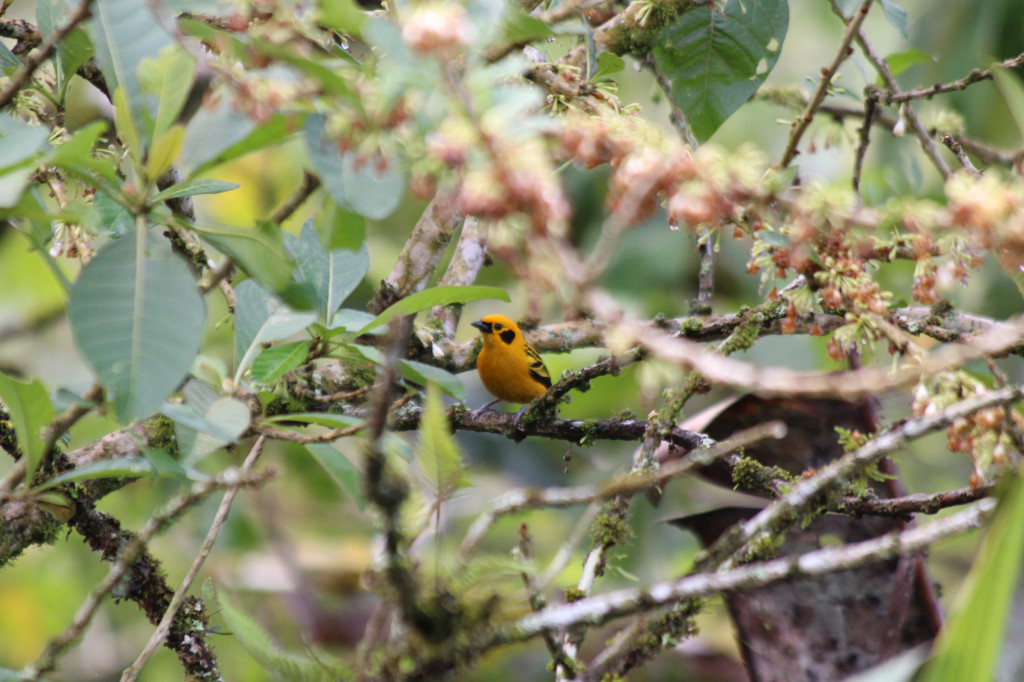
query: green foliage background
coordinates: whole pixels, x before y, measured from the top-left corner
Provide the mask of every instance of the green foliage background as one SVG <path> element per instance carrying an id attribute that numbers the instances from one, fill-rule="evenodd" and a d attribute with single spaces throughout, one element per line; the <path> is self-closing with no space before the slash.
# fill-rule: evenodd
<path id="1" fill-rule="evenodd" d="M 304 650 L 302 608 L 286 599 L 287 575 L 278 557 L 290 554 L 309 577 L 318 597 L 354 622 L 367 608 L 358 584 L 373 555 L 373 528 L 358 506 L 301 447 L 277 443 L 262 460 L 281 474 L 271 486 L 244 494 L 204 571 L 240 608 L 268 624 L 276 642 L 294 652 Z M 1024 21 L 1017 0 L 931 2 L 907 0 L 908 36 L 904 39 L 876 10 L 864 28 L 884 55 L 914 50 L 923 58 L 899 75 L 908 87 L 952 80 L 992 59 L 1024 52 Z M 92 376 L 71 342 L 67 318 L 51 314 L 64 308 L 67 294 L 45 260 L 22 235 L 0 226 L 0 330 L 40 322 L 31 333 L 0 338 L 0 369 L 41 379 L 48 389 L 86 387 Z M 45 640 L 65 626 L 84 595 L 107 570 L 74 534 L 54 548 L 34 548 L 5 570 L 0 585 L 0 667 L 17 668 L 34 659 Z M 627 465 L 634 446 L 603 443 L 587 450 L 532 438 L 518 444 L 492 435 L 458 434 L 472 487 L 458 492 L 450 507 L 452 528 L 463 528 L 484 503 L 511 486 L 598 482 Z M 668 230 L 662 212 L 628 235 L 602 283 L 620 305 L 640 317 L 684 312 L 696 291 L 694 243 L 689 233 Z M 267 217 L 292 191 L 308 154 L 301 138 L 293 136 L 279 144 L 207 171 L 207 178 L 239 184 L 237 190 L 195 198 L 200 221 L 246 228 Z M 637 504 L 631 545 L 615 552 L 613 583 L 647 582 L 684 570 L 698 548 L 692 538 L 656 520 L 662 516 L 704 510 L 730 499 L 729 493 L 689 480 L 673 483 L 660 509 Z M 135 655 L 149 633 L 133 605 L 109 603 L 56 679 L 107 679 Z M 825 2 L 791 1 L 789 36 L 764 87 L 791 87 L 829 61 L 841 28 Z M 863 189 L 871 203 L 899 195 L 939 196 L 940 181 L 909 137 L 871 149 Z M 986 81 L 962 93 L 919 105 L 925 120 L 960 115 L 969 134 L 994 144 L 1019 144 L 1020 133 L 994 84 Z M 618 378 L 603 378 L 561 410 L 562 417 L 606 417 L 627 409 L 644 416 L 656 403 L 656 387 L 667 380 L 643 365 L 632 365 Z M 744 105 L 711 138 L 711 142 L 734 154 L 760 153 L 776 159 L 786 140 L 788 111 L 762 98 Z M 405 193 L 393 215 L 365 224 L 369 269 L 345 305 L 361 309 L 373 294 L 372 284 L 385 278 L 425 204 Z M 818 150 L 798 159 L 805 180 L 845 186 L 849 180 L 856 128 L 820 118 L 807 140 Z M 935 490 L 963 486 L 971 467 L 946 455 L 935 465 L 944 442 L 937 436 L 918 443 L 899 463 L 914 489 Z M 565 179 L 574 208 L 572 236 L 577 244 L 593 244 L 602 218 L 607 169 L 566 169 Z M 1019 294 L 995 263 L 989 263 L 952 297 L 973 312 L 1001 319 L 1021 310 Z M 545 512 L 502 520 L 486 542 L 498 554 L 513 545 L 520 522 L 529 522 L 540 556 L 551 556 L 571 530 L 579 511 Z M 716 313 L 761 301 L 757 278 L 747 275 L 744 245 L 722 238 L 716 281 Z M 212 498 L 152 544 L 153 553 L 164 559 L 172 585 L 184 571 L 217 506 Z M 178 488 L 174 481 L 144 479 L 104 499 L 101 507 L 135 529 Z M 830 368 L 823 340 L 806 337 L 774 337 L 761 340 L 745 358 L 762 364 Z M 520 646 L 501 649 L 465 678 L 477 680 L 544 679 L 546 658 L 541 648 Z M 668 107 L 648 72 L 629 67 L 615 76 L 623 102 L 640 102 L 644 116 L 668 128 Z M 493 311 L 517 316 L 527 310 L 522 287 L 498 266 L 488 269 L 478 283 L 507 289 L 512 302 L 479 301 L 468 304 L 462 317 L 467 322 Z M 976 537 L 943 545 L 932 567 L 948 598 L 972 558 Z M 222 299 L 209 297 L 203 343 L 206 354 L 230 363 L 233 340 Z M 233 637 L 214 638 L 222 668 L 234 679 L 271 679 Z M 735 651 L 721 606 L 703 615 L 703 641 L 714 650 Z M 69 449 L 88 443 L 118 427 L 110 417 L 92 414 L 75 427 Z M 96 99 L 82 82 L 73 80 L 69 126 L 87 126 Z M 854 94 L 873 81 L 872 71 L 855 57 L 844 65 L 838 85 Z M 150 682 L 181 678 L 172 653 L 160 650 L 141 678 Z M 597 350 L 545 357 L 553 376 L 596 360 Z M 434 540 L 430 556 L 442 564 L 462 535 L 453 531 Z M 461 375 L 470 407 L 489 399 L 473 372 Z M 634 679 L 676 679 L 670 655 Z M 297 236 L 304 222 L 317 218 L 318 202 L 309 202 L 284 227 Z M 240 453 L 218 452 L 203 464 L 212 471 L 238 460 Z M 909 280 L 910 263 L 886 265 L 893 282 Z M 726 396 L 718 390 L 691 403 L 691 413 Z M 895 396 L 886 404 L 890 416 L 905 413 L 907 401 Z M 15 2 L 10 12 L 32 18 L 33 2 Z M 60 265 L 69 281 L 77 277 L 73 260 L 61 259 Z M 561 578 L 571 585 L 581 567 L 574 560 Z M 556 308 L 542 301 L 545 322 L 555 321 Z M 476 333 L 464 324 L 457 340 L 469 340 Z M 353 457 L 356 444 L 342 441 L 337 447 Z M 1008 364 L 1014 380 L 1022 378 L 1019 362 Z M 114 31 L 138 30 L 114 24 Z M 3 458 L 0 475 L 11 463 Z"/>

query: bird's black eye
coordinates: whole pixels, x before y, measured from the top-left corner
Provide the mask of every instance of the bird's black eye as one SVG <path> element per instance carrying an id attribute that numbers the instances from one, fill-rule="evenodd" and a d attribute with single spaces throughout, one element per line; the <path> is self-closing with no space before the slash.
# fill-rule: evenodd
<path id="1" fill-rule="evenodd" d="M 499 323 L 495 323 L 497 324 L 494 324 L 493 328 L 500 331 L 504 327 Z"/>

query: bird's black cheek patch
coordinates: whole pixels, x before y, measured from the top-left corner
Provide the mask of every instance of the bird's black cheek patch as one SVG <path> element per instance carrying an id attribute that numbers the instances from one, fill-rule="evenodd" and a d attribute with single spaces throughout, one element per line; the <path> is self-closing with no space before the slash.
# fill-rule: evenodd
<path id="1" fill-rule="evenodd" d="M 516 335 L 514 330 L 509 329 L 504 331 L 500 332 L 499 337 L 507 344 L 511 344 L 515 339 Z"/>

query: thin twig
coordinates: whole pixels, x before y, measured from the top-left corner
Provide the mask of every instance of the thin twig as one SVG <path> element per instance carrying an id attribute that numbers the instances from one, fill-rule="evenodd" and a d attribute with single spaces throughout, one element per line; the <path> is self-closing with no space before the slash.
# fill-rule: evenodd
<path id="1" fill-rule="evenodd" d="M 882 93 L 882 99 L 885 104 L 900 103 L 916 99 L 927 99 L 935 95 L 964 90 L 969 86 L 974 83 L 993 78 L 993 70 L 998 69 L 1012 69 L 1024 65 L 1024 53 L 1003 61 L 991 69 L 974 69 L 961 79 L 945 84 L 938 83 L 929 87 L 916 89 L 903 92 L 889 91 Z"/>
<path id="2" fill-rule="evenodd" d="M 942 157 L 923 123 L 908 101 L 902 105 L 902 114 L 910 124 L 925 153 L 932 161 L 944 179 L 948 178 L 951 169 Z M 875 50 L 858 28 L 856 39 L 865 55 L 885 82 L 890 91 L 895 94 L 899 94 L 901 90 L 887 62 Z M 835 0 L 831 0 L 833 11 L 841 17 L 842 13 Z"/>
<path id="3" fill-rule="evenodd" d="M 964 169 L 968 171 L 973 177 L 978 178 L 982 177 L 982 171 L 975 167 L 964 151 L 960 143 L 955 140 L 952 135 L 948 133 L 941 135 L 940 139 L 943 143 L 956 157 Z"/>
<path id="4" fill-rule="evenodd" d="M 855 153 L 854 170 L 852 180 L 852 186 L 857 198 L 858 206 L 863 205 L 863 199 L 860 188 L 862 168 L 870 142 L 870 132 L 877 109 L 876 93 L 872 90 L 866 93 L 863 121 L 860 129 L 858 146 Z"/>
<path id="5" fill-rule="evenodd" d="M 804 133 L 827 95 L 834 77 L 840 66 L 851 54 L 850 46 L 854 38 L 859 32 L 860 27 L 866 17 L 873 0 L 863 0 L 849 20 L 844 19 L 846 27 L 840 39 L 838 48 L 831 64 L 821 70 L 818 86 L 801 115 L 794 121 L 786 147 L 777 166 L 786 169 L 798 153 L 798 145 Z"/>
<path id="6" fill-rule="evenodd" d="M 234 485 L 238 482 L 237 472 L 233 471 L 194 485 L 190 491 L 175 498 L 160 512 L 151 517 L 139 534 L 125 546 L 111 566 L 103 580 L 94 588 L 79 609 L 69 626 L 59 635 L 51 640 L 34 663 L 27 666 L 22 673 L 24 680 L 39 680 L 41 676 L 55 668 L 59 658 L 67 648 L 79 639 L 107 595 L 118 584 L 151 539 L 187 509 L 205 499 L 209 493 L 218 488 Z M 241 484 L 252 484 L 258 480 L 247 480 Z"/>
<path id="7" fill-rule="evenodd" d="M 237 472 L 230 472 L 226 475 L 235 477 L 234 482 L 230 484 L 222 499 L 207 535 L 180 586 L 175 593 L 160 622 L 142 651 L 133 663 L 123 672 L 120 682 L 134 682 L 148 660 L 165 639 L 170 629 L 172 622 L 183 603 L 190 587 L 209 554 L 220 532 L 227 520 L 231 505 L 240 488 L 246 481 L 245 477 L 262 452 L 267 437 L 260 435 Z"/>
<path id="8" fill-rule="evenodd" d="M 275 223 L 280 224 L 293 215 L 296 210 L 304 203 L 321 184 L 320 178 L 307 170 L 304 172 L 302 180 L 299 186 L 291 196 L 271 215 L 270 220 Z"/>
<path id="9" fill-rule="evenodd" d="M 1018 347 L 1024 336 L 1024 321 L 1018 321 L 966 343 L 947 347 L 918 362 L 907 363 L 892 371 L 872 367 L 838 372 L 805 372 L 773 367 L 766 368 L 715 353 L 692 341 L 651 334 L 650 328 L 642 325 L 623 325 L 622 330 L 657 357 L 689 369 L 698 368 L 702 374 L 714 383 L 757 391 L 766 396 L 796 395 L 853 399 L 915 382 L 921 377 L 943 371 L 974 359 L 1007 353 Z"/>
<path id="10" fill-rule="evenodd" d="M 794 516 L 808 509 L 821 494 L 844 480 L 851 480 L 862 468 L 904 446 L 907 442 L 946 427 L 958 418 L 967 416 L 980 410 L 1021 400 L 1022 388 L 1006 388 L 958 402 L 932 416 L 908 420 L 876 436 L 856 450 L 850 452 L 817 471 L 812 477 L 800 480 L 784 495 L 739 527 L 737 531 L 721 538 L 705 551 L 705 560 L 715 561 L 715 557 L 725 558 L 721 565 L 727 568 L 736 565 L 746 546 L 755 538 L 787 524 Z"/>
<path id="11" fill-rule="evenodd" d="M 27 57 L 22 68 L 12 76 L 7 85 L 0 93 L 0 109 L 7 107 L 19 91 L 28 84 L 32 76 L 42 63 L 51 56 L 58 44 L 80 24 L 90 17 L 93 0 L 82 0 L 76 11 L 65 25 L 55 30 L 39 49 Z"/>
<path id="12" fill-rule="evenodd" d="M 789 579 L 817 577 L 920 551 L 942 540 L 960 535 L 977 528 L 992 514 L 997 502 L 990 498 L 975 503 L 966 509 L 923 526 L 857 543 L 817 550 L 797 556 L 750 564 L 722 571 L 692 575 L 642 588 L 623 589 L 569 603 L 549 607 L 539 612 L 523 616 L 510 627 L 495 634 L 480 646 L 486 647 L 526 640 L 546 630 L 562 629 L 580 624 L 599 625 L 615 618 L 646 611 L 684 599 L 729 591 L 749 590 Z"/>

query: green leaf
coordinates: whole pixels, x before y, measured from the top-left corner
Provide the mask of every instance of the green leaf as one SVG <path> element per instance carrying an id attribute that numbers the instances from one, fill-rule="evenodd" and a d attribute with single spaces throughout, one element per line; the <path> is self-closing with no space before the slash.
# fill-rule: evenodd
<path id="1" fill-rule="evenodd" d="M 307 118 L 304 128 L 304 137 L 312 165 L 323 181 L 326 190 L 339 206 L 373 220 L 380 220 L 390 215 L 398 205 L 402 197 L 405 185 L 405 176 L 397 167 L 397 160 L 385 157 L 386 168 L 380 168 L 380 158 L 361 159 L 356 151 L 339 153 L 335 141 L 325 135 L 326 118 L 321 115 L 312 115 Z"/>
<path id="2" fill-rule="evenodd" d="M 892 54 L 886 57 L 885 61 L 888 65 L 893 75 L 899 75 L 911 67 L 918 64 L 932 61 L 932 57 L 922 51 L 915 49 Z"/>
<path id="3" fill-rule="evenodd" d="M 906 11 L 903 7 L 892 0 L 880 0 L 884 15 L 889 24 L 895 28 L 903 39 L 908 38 L 908 32 L 907 28 L 908 16 Z"/>
<path id="4" fill-rule="evenodd" d="M 134 219 L 130 212 L 122 205 L 111 198 L 103 192 L 98 192 L 94 197 L 93 205 L 100 217 L 100 225 L 99 232 L 104 235 L 118 237 L 123 235 L 132 230 L 134 226 Z"/>
<path id="5" fill-rule="evenodd" d="M 693 134 L 700 141 L 706 141 L 733 112 L 749 99 L 771 71 L 779 56 L 788 26 L 788 0 L 728 0 L 723 9 L 716 2 L 694 7 L 664 28 L 654 39 L 653 55 L 656 67 L 671 83 L 669 96 L 684 112 Z"/>
<path id="6" fill-rule="evenodd" d="M 369 266 L 369 258 L 365 244 L 356 251 L 340 249 L 327 252 L 321 244 L 320 237 L 309 220 L 303 227 L 298 238 L 290 234 L 285 234 L 284 243 L 297 265 L 296 273 L 298 281 L 310 284 L 315 292 L 318 310 L 327 326 L 331 326 L 333 314 L 363 279 Z"/>
<path id="7" fill-rule="evenodd" d="M 325 471 L 338 487 L 351 496 L 361 510 L 367 506 L 367 500 L 363 490 L 360 472 L 347 458 L 330 444 L 326 443 L 315 443 L 304 446 L 313 458 Z"/>
<path id="8" fill-rule="evenodd" d="M 80 27 L 71 31 L 58 45 L 57 50 L 63 76 L 63 80 L 58 83 L 58 93 L 61 103 L 65 102 L 68 90 L 72 81 L 71 76 L 75 74 L 78 69 L 95 56 L 92 42 L 86 30 Z"/>
<path id="9" fill-rule="evenodd" d="M 507 4 L 504 16 L 504 39 L 508 42 L 516 44 L 523 44 L 545 39 L 554 36 L 554 32 L 548 24 L 528 14 L 514 4 Z"/>
<path id="10" fill-rule="evenodd" d="M 0 69 L 15 68 L 21 68 L 21 63 L 17 57 L 7 46 L 0 42 Z"/>
<path id="11" fill-rule="evenodd" d="M 157 107 L 150 139 L 155 141 L 174 125 L 190 92 L 196 68 L 195 59 L 179 46 L 168 46 L 154 59 L 143 59 L 138 66 L 138 77 L 142 91 L 154 95 L 157 103 Z"/>
<path id="12" fill-rule="evenodd" d="M 296 422 L 319 425 L 331 428 L 347 428 L 361 424 L 362 420 L 351 416 L 329 413 L 309 412 L 311 413 L 297 413 L 276 415 L 263 419 L 263 423 L 276 424 L 283 424 L 289 422 Z"/>
<path id="13" fill-rule="evenodd" d="M 968 575 L 959 591 L 946 627 L 940 634 L 935 646 L 932 659 L 926 666 L 920 679 L 924 682 L 960 682 L 964 680 L 994 680 L 1010 614 L 1024 561 L 1024 485 L 1020 476 L 1007 476 L 995 516 Z"/>
<path id="14" fill-rule="evenodd" d="M 146 170 L 148 177 L 155 179 L 160 177 L 169 169 L 179 156 L 185 131 L 183 125 L 174 125 L 159 135 L 154 137 L 146 158 Z"/>
<path id="15" fill-rule="evenodd" d="M 292 682 L 334 682 L 338 680 L 351 678 L 351 672 L 339 661 L 323 651 L 316 651 L 314 656 L 301 657 L 281 650 L 270 638 L 261 626 L 250 616 L 234 605 L 223 593 L 219 593 L 220 614 L 233 635 L 248 653 L 267 670 L 271 673 L 270 678 L 285 680 Z"/>
<path id="16" fill-rule="evenodd" d="M 212 110 L 202 106 L 190 122 L 183 145 L 182 162 L 193 169 L 190 175 L 195 176 L 215 167 L 259 150 L 283 143 L 292 135 L 293 131 L 288 118 L 283 115 L 275 115 L 256 127 L 248 117 L 234 111 L 229 98 L 224 98 Z"/>
<path id="17" fill-rule="evenodd" d="M 94 53 L 91 41 L 85 31 L 81 27 L 71 30 L 57 45 L 53 60 L 58 100 L 63 104 L 72 77 L 78 68 L 91 58 Z M 66 24 L 69 12 L 67 0 L 39 0 L 36 4 L 36 16 L 40 35 L 44 41 L 51 36 L 54 31 Z M 6 51 L 6 46 L 0 52 Z"/>
<path id="18" fill-rule="evenodd" d="M 441 368 L 411 360 L 401 360 L 399 364 L 399 374 L 404 378 L 420 385 L 435 385 L 449 396 L 461 401 L 465 400 L 465 389 L 461 382 L 456 376 Z"/>
<path id="19" fill-rule="evenodd" d="M 167 416 L 176 415 L 176 429 L 181 459 L 188 462 L 193 462 L 232 443 L 237 443 L 242 434 L 248 429 L 251 419 L 249 408 L 241 401 L 229 396 L 218 396 L 208 404 L 189 403 L 188 407 L 192 409 L 199 420 L 189 422 L 199 428 L 184 424 L 179 420 L 183 412 L 168 408 L 174 404 L 166 404 L 161 411 Z M 189 384 L 202 384 L 197 381 L 190 381 Z"/>
<path id="20" fill-rule="evenodd" d="M 113 97 L 115 126 L 123 144 L 133 159 L 140 162 L 143 158 L 142 143 L 138 128 L 132 116 L 124 89 L 119 87 L 114 93 Z"/>
<path id="21" fill-rule="evenodd" d="M 444 286 L 425 290 L 411 295 L 397 302 L 383 311 L 379 315 L 357 332 L 358 336 L 388 323 L 394 319 L 415 313 L 435 306 L 466 302 L 476 300 L 495 299 L 507 302 L 510 301 L 507 293 L 500 288 L 484 286 Z"/>
<path id="22" fill-rule="evenodd" d="M 123 422 L 152 414 L 186 376 L 198 352 L 205 325 L 205 306 L 191 271 L 165 241 L 146 231 L 134 231 L 105 246 L 82 271 L 70 294 L 69 317 L 77 346 L 113 400 L 118 418 Z"/>
<path id="23" fill-rule="evenodd" d="M 1012 115 L 1020 134 L 1024 136 L 1024 87 L 1018 77 L 1011 72 L 1002 68 L 992 68 L 993 78 L 997 87 Z"/>
<path id="24" fill-rule="evenodd" d="M 291 309 L 252 280 L 247 280 L 236 287 L 235 351 L 236 357 L 236 370 L 234 379 L 237 384 L 260 350 L 260 343 L 283 340 L 300 331 L 316 320 L 315 313 L 297 312 Z"/>
<path id="25" fill-rule="evenodd" d="M 163 11 L 156 4 L 131 0 L 96 0 L 93 5 L 93 13 L 89 25 L 96 59 L 111 93 L 123 88 L 126 107 L 137 131 L 145 130 L 143 112 L 152 112 L 157 107 L 143 95 L 137 71 L 138 67 L 143 60 L 156 58 L 164 48 L 171 44 L 172 40 L 164 27 L 173 25 L 173 20 L 168 15 L 156 16 Z"/>
<path id="26" fill-rule="evenodd" d="M 191 444 L 192 437 L 181 429 L 190 429 L 196 432 L 209 434 L 225 442 L 231 442 L 233 437 L 229 433 L 209 422 L 191 405 L 185 405 L 178 403 L 166 402 L 161 406 L 160 413 L 175 422 L 177 436 L 190 444 L 182 449 L 187 452 Z M 207 408 L 200 408 L 205 412 Z"/>
<path id="27" fill-rule="evenodd" d="M 45 454 L 45 443 L 41 431 L 52 419 L 53 409 L 45 388 L 39 380 L 21 381 L 0 372 L 0 400 L 7 409 L 21 453 L 24 458 L 26 469 L 25 481 L 30 481 Z"/>
<path id="28" fill-rule="evenodd" d="M 318 22 L 324 26 L 352 36 L 358 36 L 366 22 L 366 14 L 351 0 L 322 0 L 318 17 Z"/>
<path id="29" fill-rule="evenodd" d="M 291 283 L 294 265 L 287 257 L 282 241 L 281 230 L 272 223 L 260 223 L 254 228 L 243 228 L 227 226 L 194 226 L 204 239 L 220 251 L 231 257 L 234 262 L 248 274 L 273 292 L 280 293 Z"/>
<path id="30" fill-rule="evenodd" d="M 112 158 L 93 155 L 97 144 L 108 128 L 107 121 L 96 121 L 76 130 L 68 140 L 53 149 L 46 159 L 49 164 L 58 166 L 89 181 L 95 180 L 93 176 L 97 176 L 108 183 L 105 188 L 106 191 L 119 193 L 118 185 L 120 181 L 115 168 L 115 163 Z"/>
<path id="31" fill-rule="evenodd" d="M 4 150 L 0 160 L 0 208 L 8 208 L 17 204 L 34 171 L 38 153 L 46 144 L 48 130 L 45 126 L 31 127 L 21 120 L 0 111 L 0 146 Z"/>
<path id="32" fill-rule="evenodd" d="M 375 317 L 371 314 L 361 310 L 347 309 L 341 309 L 334 314 L 333 321 L 333 325 L 328 331 L 328 335 L 335 336 L 339 332 L 350 331 L 354 331 L 366 328 L 370 323 L 374 321 Z M 387 331 L 379 327 L 364 333 L 376 334 L 377 335 L 385 333 Z"/>
<path id="33" fill-rule="evenodd" d="M 154 204 L 161 201 L 178 198 L 197 195 L 222 193 L 239 188 L 239 184 L 231 182 L 208 179 L 200 179 L 187 181 L 171 186 L 155 195 L 149 202 Z"/>
<path id="34" fill-rule="evenodd" d="M 341 249 L 356 251 L 362 247 L 365 241 L 365 218 L 358 214 L 342 209 L 330 201 L 326 209 L 322 214 L 322 221 L 314 219 L 320 231 L 328 235 L 324 245 L 328 250 Z"/>
<path id="35" fill-rule="evenodd" d="M 310 344 L 307 340 L 292 343 L 274 346 L 264 349 L 255 359 L 252 364 L 252 378 L 254 382 L 262 384 L 271 384 L 288 372 L 293 370 L 305 362 L 310 350 Z"/>
<path id="36" fill-rule="evenodd" d="M 47 481 L 36 489 L 42 491 L 65 483 L 99 479 L 122 478 L 138 478 L 156 473 L 155 469 L 147 458 L 136 456 L 129 456 L 108 460 L 97 461 L 69 471 Z"/>
<path id="37" fill-rule="evenodd" d="M 623 71 L 625 67 L 624 59 L 613 53 L 605 51 L 600 53 L 598 60 L 598 67 L 596 72 L 591 79 L 597 81 L 608 78 L 612 75 Z"/>
<path id="38" fill-rule="evenodd" d="M 427 390 L 422 418 L 420 424 L 420 442 L 416 460 L 425 481 L 437 500 L 448 500 L 456 490 L 470 485 L 464 476 L 465 471 L 459 449 L 452 435 L 443 404 L 436 386 L 430 383 Z"/>

